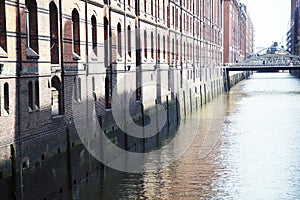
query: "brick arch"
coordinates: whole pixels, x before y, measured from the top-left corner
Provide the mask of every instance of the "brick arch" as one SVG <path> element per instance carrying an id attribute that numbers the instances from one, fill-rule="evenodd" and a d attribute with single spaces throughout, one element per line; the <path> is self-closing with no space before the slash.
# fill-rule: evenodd
<path id="1" fill-rule="evenodd" d="M 52 3 L 54 3 L 57 7 L 58 3 L 57 0 L 49 0 L 49 4 Z"/>
<path id="2" fill-rule="evenodd" d="M 122 27 L 124 19 L 120 18 L 118 18 L 117 23 L 117 24 L 120 23 Z"/>
<path id="3" fill-rule="evenodd" d="M 77 9 L 80 14 L 81 10 L 80 7 L 77 3 L 73 3 L 73 7 L 70 9 L 74 10 L 72 9 Z"/>
<path id="4" fill-rule="evenodd" d="M 61 82 L 58 76 L 53 76 L 51 79 L 51 87 L 53 87 L 58 90 L 61 90 Z"/>
<path id="5" fill-rule="evenodd" d="M 97 10 L 92 10 L 90 17 L 94 16 L 93 15 L 97 18 L 98 16 L 97 12 L 95 11 Z"/>
<path id="6" fill-rule="evenodd" d="M 53 76 L 51 80 L 51 105 L 52 115 L 58 115 L 62 114 L 62 103 L 61 86 L 61 82 L 58 76 Z"/>

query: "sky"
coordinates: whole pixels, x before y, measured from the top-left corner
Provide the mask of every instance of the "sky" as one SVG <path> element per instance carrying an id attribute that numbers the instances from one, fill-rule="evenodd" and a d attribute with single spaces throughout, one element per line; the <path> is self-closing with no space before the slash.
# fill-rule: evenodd
<path id="1" fill-rule="evenodd" d="M 255 53 L 262 47 L 267 47 L 271 46 L 272 42 L 277 42 L 281 45 L 286 45 L 286 34 L 290 27 L 290 21 L 291 11 L 290 0 L 240 0 L 240 2 L 245 4 L 252 20 L 254 26 L 255 34 L 254 41 L 255 49 Z"/>

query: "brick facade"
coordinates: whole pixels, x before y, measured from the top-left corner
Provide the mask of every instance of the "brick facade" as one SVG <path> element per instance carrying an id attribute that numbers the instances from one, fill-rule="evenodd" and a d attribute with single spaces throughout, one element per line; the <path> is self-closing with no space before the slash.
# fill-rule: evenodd
<path id="1" fill-rule="evenodd" d="M 223 7 L 224 5 L 224 19 L 223 17 L 224 25 L 224 44 L 223 63 L 234 63 L 244 59 L 247 57 L 252 55 L 253 51 L 253 40 L 254 34 L 253 25 L 249 14 L 247 10 L 245 5 L 240 3 L 236 0 L 224 0 Z"/>
<path id="2" fill-rule="evenodd" d="M 296 55 L 300 55 L 299 39 L 300 29 L 300 24 L 299 15 L 300 17 L 299 10 L 299 1 L 297 0 L 291 0 L 291 18 L 290 23 L 291 21 L 290 28 L 290 29 L 287 34 L 287 50 L 291 53 Z"/>
<path id="3" fill-rule="evenodd" d="M 96 113 L 103 128 L 108 132 L 115 129 L 111 112 L 112 88 L 117 87 L 117 92 L 119 96 L 132 94 L 134 101 L 132 105 L 133 114 L 141 114 L 138 106 L 142 103 L 146 111 L 157 103 L 177 100 L 186 104 L 179 113 L 186 113 L 185 107 L 192 108 L 202 104 L 222 90 L 223 82 L 221 63 L 225 61 L 231 62 L 251 54 L 251 48 L 247 46 L 253 42 L 253 32 L 249 33 L 245 30 L 252 31 L 247 25 L 251 22 L 246 21 L 238 4 L 228 5 L 229 1 L 209 0 L 197 1 L 186 0 L 180 1 L 176 0 L 94 1 L 65 1 L 57 0 L 45 1 L 25 0 L 15 1 L 0 1 L 1 26 L 0 35 L 0 126 L 0 165 L 5 166 L 17 166 L 16 171 L 29 158 L 31 167 L 57 153 L 68 149 L 68 144 L 79 145 L 80 141 L 74 129 L 72 104 L 76 102 L 79 107 L 87 104 L 86 99 L 93 97 L 96 101 Z M 240 12 L 234 12 L 235 20 L 229 19 L 227 10 L 223 13 L 223 8 L 232 6 Z M 244 29 L 232 36 L 232 30 L 228 25 L 238 29 L 241 15 Z M 145 83 L 152 83 L 158 85 L 150 89 L 146 87 L 138 88 Z M 4 83 L 9 85 L 9 97 L 4 96 Z M 9 98 L 9 113 L 5 108 L 5 98 Z M 9 157 L 16 153 L 16 161 L 10 161 Z M 86 110 L 79 113 L 82 117 L 87 116 Z M 124 81 L 127 87 L 116 86 Z M 228 38 L 232 38 L 235 43 L 228 43 Z M 130 81 L 124 80 L 124 73 Z M 14 172 L 10 168 L 8 175 Z M 228 51 L 232 47 L 234 52 Z M 124 109 L 119 107 L 120 112 Z"/>

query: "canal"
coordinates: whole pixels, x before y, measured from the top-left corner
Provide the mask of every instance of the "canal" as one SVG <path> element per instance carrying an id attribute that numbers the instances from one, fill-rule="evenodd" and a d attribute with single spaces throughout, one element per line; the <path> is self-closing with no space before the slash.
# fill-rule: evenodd
<path id="1" fill-rule="evenodd" d="M 99 174 L 94 174 L 86 181 L 76 186 L 72 195 L 74 199 L 244 199 L 281 199 L 300 199 L 300 103 L 300 80 L 287 73 L 256 73 L 248 79 L 233 87 L 229 94 L 221 95 L 192 115 L 200 118 L 197 134 L 193 140 L 191 145 L 177 161 L 163 168 L 139 174 L 125 173 L 110 169 L 106 169 L 104 177 Z M 152 164 L 160 161 L 148 159 Z"/>

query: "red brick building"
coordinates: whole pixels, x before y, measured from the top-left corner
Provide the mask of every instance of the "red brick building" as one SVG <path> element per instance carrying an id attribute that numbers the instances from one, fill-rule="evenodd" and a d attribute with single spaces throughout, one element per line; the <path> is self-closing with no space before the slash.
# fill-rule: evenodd
<path id="1" fill-rule="evenodd" d="M 240 3 L 236 0 L 224 0 L 223 6 L 224 8 L 224 12 L 223 25 L 224 25 L 223 44 L 224 50 L 223 55 L 223 63 L 232 63 L 237 62 L 249 56 L 253 53 L 253 41 L 254 37 L 253 26 L 250 16 L 248 13 L 245 5 Z"/>
<path id="2" fill-rule="evenodd" d="M 0 169 L 0 184 L 12 176 L 18 185 L 11 189 L 20 196 L 20 172 L 23 172 L 26 181 L 26 173 L 32 173 L 43 161 L 63 152 L 67 152 L 81 144 L 74 127 L 72 104 L 87 105 L 86 100 L 92 97 L 95 101 L 96 112 L 99 122 L 108 135 L 116 129 L 112 119 L 112 110 L 113 88 L 122 83 L 125 73 L 130 78 L 125 90 L 117 89 L 119 96 L 133 94 L 131 106 L 139 111 L 131 113 L 140 116 L 141 103 L 146 111 L 157 103 L 175 105 L 179 102 L 181 115 L 196 109 L 223 91 L 222 62 L 234 62 L 252 53 L 253 33 L 246 10 L 234 0 L 181 0 L 136 0 L 130 1 L 110 0 L 96 1 L 26 0 L 8 1 L 0 0 Z M 62 184 L 62 192 L 86 175 L 76 171 L 71 172 L 73 180 L 69 181 L 70 185 Z M 126 149 L 135 144 L 128 141 L 124 142 L 123 135 L 114 132 L 113 138 Z M 158 86 L 151 90 L 141 87 L 145 83 L 153 83 Z M 26 188 L 26 195 L 35 194 L 32 188 Z M 47 188 L 51 186 L 40 183 L 36 188 Z M 87 115 L 86 110 L 80 113 L 84 120 Z M 120 107 L 118 111 L 123 112 L 124 108 Z M 70 158 L 64 155 L 64 161 Z M 73 157 L 79 156 L 75 152 Z M 64 172 L 60 176 L 67 176 Z"/>
<path id="3" fill-rule="evenodd" d="M 290 27 L 291 27 L 287 34 L 287 49 L 290 53 L 298 55 L 300 55 L 299 40 L 300 27 L 299 14 L 299 1 L 297 0 L 291 0 L 291 14 Z"/>

